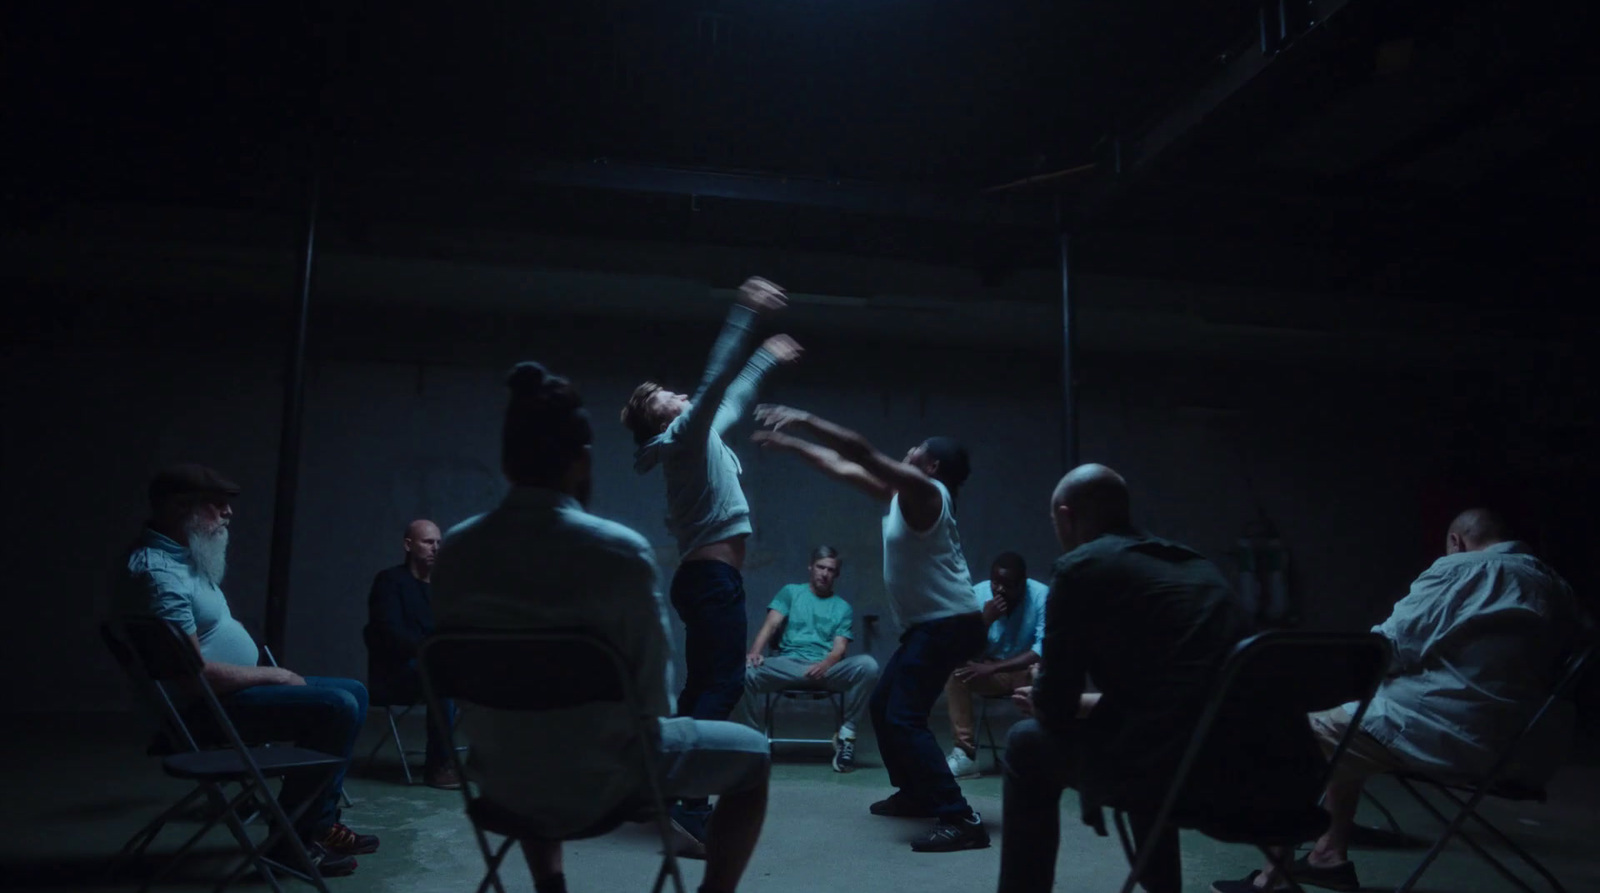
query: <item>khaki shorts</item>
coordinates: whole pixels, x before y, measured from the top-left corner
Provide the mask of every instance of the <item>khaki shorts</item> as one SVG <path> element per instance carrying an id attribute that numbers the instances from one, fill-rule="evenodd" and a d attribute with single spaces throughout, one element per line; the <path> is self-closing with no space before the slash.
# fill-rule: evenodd
<path id="1" fill-rule="evenodd" d="M 1376 775 L 1387 774 L 1406 767 L 1399 757 L 1370 735 L 1358 730 L 1352 737 L 1333 772 L 1334 780 L 1360 780 Z M 1315 736 L 1325 755 L 1330 757 L 1349 728 L 1352 717 L 1342 706 L 1310 714 L 1308 718 Z"/>

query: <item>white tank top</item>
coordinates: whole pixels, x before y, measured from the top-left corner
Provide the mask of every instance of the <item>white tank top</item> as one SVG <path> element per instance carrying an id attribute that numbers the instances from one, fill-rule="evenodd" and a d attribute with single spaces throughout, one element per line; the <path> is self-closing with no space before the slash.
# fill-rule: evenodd
<path id="1" fill-rule="evenodd" d="M 933 481 L 941 496 L 941 513 L 931 529 L 920 533 L 909 526 L 901 513 L 898 492 L 894 497 L 882 523 L 884 551 L 884 579 L 892 614 L 902 630 L 921 623 L 981 610 L 961 547 L 949 491 L 941 482 Z"/>

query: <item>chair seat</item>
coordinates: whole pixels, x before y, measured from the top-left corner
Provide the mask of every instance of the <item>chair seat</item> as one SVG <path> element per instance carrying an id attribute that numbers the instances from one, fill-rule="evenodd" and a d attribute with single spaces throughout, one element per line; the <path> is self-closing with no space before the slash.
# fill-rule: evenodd
<path id="1" fill-rule="evenodd" d="M 237 751 L 229 749 L 178 753 L 163 758 L 163 770 L 172 777 L 196 780 L 222 780 L 247 777 L 251 774 L 242 757 Z M 345 760 L 320 752 L 299 747 L 250 747 L 250 756 L 257 764 L 263 776 L 278 777 L 292 772 L 320 768 L 329 768 L 343 764 Z"/>
<path id="2" fill-rule="evenodd" d="M 479 796 L 471 801 L 467 810 L 469 818 L 483 829 L 502 836 L 520 838 L 540 838 L 544 832 L 536 824 L 537 820 Z M 592 824 L 578 831 L 562 836 L 560 840 L 578 840 L 601 836 L 609 833 L 626 822 L 640 820 L 641 815 L 647 820 L 655 818 L 653 811 L 634 800 L 628 800 Z"/>
<path id="3" fill-rule="evenodd" d="M 819 700 L 832 697 L 839 693 L 821 689 L 784 689 L 777 693 L 783 697 L 790 699 Z"/>

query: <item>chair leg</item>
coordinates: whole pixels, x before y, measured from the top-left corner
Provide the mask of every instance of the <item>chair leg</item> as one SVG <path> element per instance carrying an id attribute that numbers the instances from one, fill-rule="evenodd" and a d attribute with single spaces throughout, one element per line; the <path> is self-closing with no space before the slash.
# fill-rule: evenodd
<path id="1" fill-rule="evenodd" d="M 1458 808 L 1454 818 L 1447 817 L 1412 784 L 1402 778 L 1397 779 L 1404 789 L 1442 823 L 1446 826 L 1445 830 L 1405 881 L 1396 889 L 1396 893 L 1408 893 L 1442 852 L 1452 837 L 1459 837 L 1503 877 L 1526 893 L 1534 893 L 1533 888 L 1514 874 L 1467 834 L 1463 833 L 1462 827 L 1469 814 L 1475 814 L 1475 807 L 1483 792 L 1475 793 L 1472 799 L 1464 802 L 1445 791 L 1445 795 L 1456 803 Z"/>
<path id="2" fill-rule="evenodd" d="M 1280 851 L 1274 848 L 1262 846 L 1257 846 L 1277 872 L 1277 876 L 1286 884 L 1291 893 L 1305 893 L 1304 889 L 1292 876 L 1290 862 L 1285 851 Z"/>
<path id="3" fill-rule="evenodd" d="M 986 740 L 991 753 L 993 770 L 997 772 L 1000 770 L 1000 751 L 996 744 L 988 711 L 989 698 L 980 698 L 982 705 L 982 723 Z"/>
<path id="4" fill-rule="evenodd" d="M 1404 833 L 1391 811 L 1374 795 L 1363 786 L 1362 798 L 1369 802 L 1373 807 L 1377 809 L 1384 818 L 1391 831 L 1398 835 Z"/>
<path id="5" fill-rule="evenodd" d="M 403 741 L 399 733 L 397 723 L 392 709 L 386 707 L 386 715 L 391 733 L 400 761 L 407 786 L 413 785 L 413 779 Z M 400 715 L 404 718 L 404 712 Z"/>

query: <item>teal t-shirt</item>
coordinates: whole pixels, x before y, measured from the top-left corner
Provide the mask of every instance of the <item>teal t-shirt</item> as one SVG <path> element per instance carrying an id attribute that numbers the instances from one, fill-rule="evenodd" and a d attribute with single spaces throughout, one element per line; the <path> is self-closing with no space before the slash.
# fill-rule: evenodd
<path id="1" fill-rule="evenodd" d="M 805 661 L 814 662 L 823 659 L 831 651 L 835 637 L 853 638 L 852 625 L 853 612 L 849 604 L 837 595 L 821 599 L 813 593 L 808 584 L 790 584 L 779 590 L 768 607 L 787 618 L 778 649 L 779 655 Z"/>

